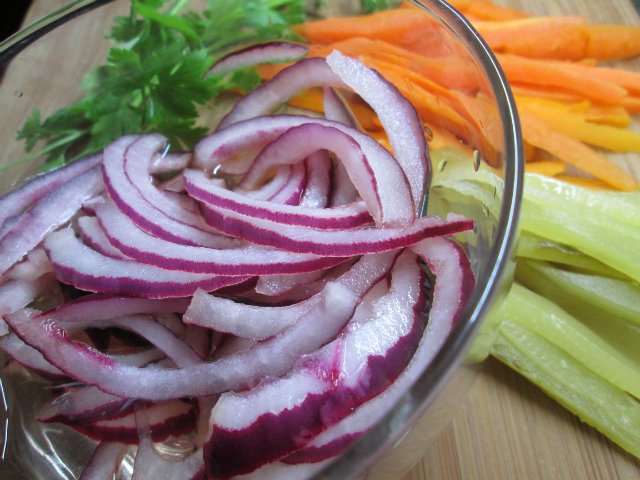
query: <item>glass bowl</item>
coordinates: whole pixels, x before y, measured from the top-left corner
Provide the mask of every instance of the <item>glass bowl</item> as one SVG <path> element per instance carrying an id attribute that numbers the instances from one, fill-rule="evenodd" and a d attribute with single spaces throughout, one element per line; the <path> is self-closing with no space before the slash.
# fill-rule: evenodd
<path id="1" fill-rule="evenodd" d="M 522 141 L 515 106 L 507 82 L 490 50 L 466 20 L 443 0 L 416 0 L 411 2 L 438 26 L 438 44 L 448 55 L 439 59 L 441 70 L 447 72 L 464 62 L 468 89 L 483 95 L 482 111 L 478 111 L 475 133 L 468 136 L 453 133 L 453 139 L 472 152 L 475 160 L 468 163 L 469 170 L 476 168 L 475 161 L 489 163 L 504 180 L 502 196 L 494 196 L 494 205 L 481 205 L 444 196 L 436 187 L 429 192 L 430 211 L 462 213 L 476 222 L 474 231 L 461 237 L 476 276 L 476 283 L 460 319 L 444 344 L 415 383 L 371 430 L 356 441 L 342 454 L 314 475 L 319 479 L 371 478 L 398 479 L 416 463 L 450 420 L 476 375 L 482 352 L 469 356 L 469 349 L 489 309 L 508 289 L 512 276 L 511 250 L 516 238 L 522 185 L 523 162 Z M 90 68 L 103 63 L 108 44 L 103 35 L 111 28 L 114 15 L 127 13 L 128 1 L 81 1 L 72 3 L 11 37 L 0 46 L 0 59 L 3 76 L 0 92 L 0 109 L 5 113 L 1 135 L 0 165 L 8 165 L 25 156 L 24 144 L 16 139 L 16 134 L 36 106 L 44 117 L 78 99 L 83 76 Z M 0 474 L 2 478 L 76 478 L 90 455 L 94 444 L 54 424 L 41 426 L 33 421 L 34 414 L 50 392 L 44 384 L 2 372 L 4 440 Z M 0 193 L 4 193 L 38 171 L 43 158 L 34 158 L 1 172 Z M 322 1 L 313 14 L 321 16 L 362 14 L 360 1 Z M 433 158 L 438 158 L 440 131 L 430 133 Z M 124 463 L 120 473 L 122 478 L 129 478 L 131 472 Z M 421 38 L 426 32 L 415 31 L 415 39 Z M 434 169 L 445 168 L 441 161 Z"/>

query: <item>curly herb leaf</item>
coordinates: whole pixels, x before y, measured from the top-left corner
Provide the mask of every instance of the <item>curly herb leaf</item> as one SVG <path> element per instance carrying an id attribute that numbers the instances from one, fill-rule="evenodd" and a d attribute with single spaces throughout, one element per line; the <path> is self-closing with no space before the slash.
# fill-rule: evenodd
<path id="1" fill-rule="evenodd" d="M 82 84 L 84 96 L 79 102 L 42 120 L 40 112 L 35 109 L 16 137 L 25 141 L 26 156 L 19 163 L 46 156 L 45 170 L 99 151 L 122 135 L 136 133 L 157 132 L 165 135 L 176 148 L 189 149 L 207 130 L 197 125 L 198 107 L 207 103 L 224 91 L 235 89 L 250 91 L 260 83 L 256 71 L 244 70 L 225 77 L 204 76 L 215 61 L 235 46 L 249 42 L 297 38 L 291 33 L 290 25 L 304 21 L 304 0 L 209 0 L 203 13 L 181 12 L 189 0 L 133 0 L 130 15 L 117 17 L 108 37 L 113 43 L 104 65 L 86 74 Z"/>

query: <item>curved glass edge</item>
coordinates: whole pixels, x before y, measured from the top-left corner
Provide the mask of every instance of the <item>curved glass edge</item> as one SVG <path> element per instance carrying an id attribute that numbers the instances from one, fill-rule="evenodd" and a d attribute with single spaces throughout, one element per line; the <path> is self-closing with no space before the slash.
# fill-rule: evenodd
<path id="1" fill-rule="evenodd" d="M 517 238 L 524 179 L 524 154 L 520 123 L 514 99 L 505 75 L 491 50 L 467 19 L 444 0 L 410 0 L 411 3 L 446 22 L 448 27 L 456 34 L 480 63 L 489 67 L 486 73 L 496 99 L 502 123 L 513 127 L 504 135 L 505 169 L 505 185 L 496 236 L 499 241 L 492 247 L 488 264 L 493 266 L 479 281 L 484 287 L 475 289 L 468 301 L 460 320 L 441 349 L 412 387 L 394 407 L 372 428 L 339 457 L 315 475 L 313 480 L 329 480 L 337 478 L 351 478 L 377 461 L 373 452 L 380 452 L 394 443 L 424 411 L 432 399 L 463 359 L 464 354 L 479 327 L 484 316 L 503 287 L 502 282 L 509 274 L 512 252 Z"/>
<path id="2" fill-rule="evenodd" d="M 58 26 L 65 23 L 75 17 L 103 5 L 113 2 L 115 0 L 76 0 L 24 28 L 0 43 L 0 65 L 3 65 L 18 54 L 22 50 L 44 35 Z"/>

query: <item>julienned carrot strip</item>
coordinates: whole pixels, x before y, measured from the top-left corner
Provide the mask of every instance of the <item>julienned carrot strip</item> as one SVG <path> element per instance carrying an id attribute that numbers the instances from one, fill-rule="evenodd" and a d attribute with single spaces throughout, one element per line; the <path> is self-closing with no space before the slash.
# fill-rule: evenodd
<path id="1" fill-rule="evenodd" d="M 554 61 L 526 58 L 509 54 L 497 54 L 497 58 L 509 81 L 513 83 L 521 83 L 528 85 L 548 86 L 575 92 L 586 98 L 607 104 L 620 104 L 627 95 L 627 91 L 621 87 L 610 82 L 592 78 L 579 73 L 571 68 L 566 68 L 567 62 Z"/>
<path id="2" fill-rule="evenodd" d="M 327 19 L 307 22 L 293 28 L 295 32 L 308 40 L 311 44 L 328 44 L 354 37 L 362 37 L 381 40 L 419 52 L 436 56 L 447 55 L 451 53 L 451 43 L 442 39 L 449 34 L 439 22 L 415 8 L 400 8 L 381 11 L 370 15 L 361 16 L 334 17 Z"/>
<path id="3" fill-rule="evenodd" d="M 590 106 L 589 109 L 584 112 L 585 119 L 590 122 L 599 124 L 608 125 L 621 128 L 628 128 L 631 123 L 631 118 L 627 111 L 621 106 Z"/>
<path id="4" fill-rule="evenodd" d="M 640 54 L 640 26 L 618 25 L 610 25 L 602 24 L 600 25 L 589 25 L 586 29 L 589 36 L 585 57 L 595 58 L 601 60 L 611 60 L 634 57 Z"/>
<path id="5" fill-rule="evenodd" d="M 468 90 L 477 88 L 477 81 L 474 76 L 475 67 L 470 61 L 456 56 L 452 54 L 445 57 L 426 57 L 387 42 L 363 37 L 353 37 L 321 46 L 311 44 L 308 56 L 326 56 L 334 50 L 338 50 L 347 55 L 358 57 L 366 55 L 402 66 L 407 70 L 411 70 L 436 82 L 448 88 Z"/>
<path id="6" fill-rule="evenodd" d="M 541 161 L 537 161 L 533 162 L 527 161 L 525 165 L 525 170 L 530 173 L 535 173 L 552 177 L 564 173 L 565 169 L 564 163 L 560 161 L 548 160 Z"/>
<path id="7" fill-rule="evenodd" d="M 577 103 L 583 101 L 584 97 L 574 92 L 570 92 L 559 88 L 537 85 L 527 85 L 516 83 L 512 83 L 510 86 L 513 94 L 518 96 L 543 99 L 567 103 Z"/>
<path id="8" fill-rule="evenodd" d="M 587 173 L 603 181 L 614 188 L 625 191 L 637 191 L 638 185 L 634 178 L 606 157 L 579 141 L 557 132 L 550 127 L 524 104 L 519 108 L 520 118 L 524 136 L 527 142 L 553 155 L 559 159 L 578 168 Z"/>
<path id="9" fill-rule="evenodd" d="M 610 186 L 606 183 L 600 180 L 595 178 L 581 177 L 569 175 L 557 175 L 556 178 L 576 185 L 585 187 L 597 190 L 610 190 Z"/>
<path id="10" fill-rule="evenodd" d="M 556 17 L 533 17 L 503 22 L 494 22 L 476 21 L 472 23 L 494 52 L 510 53 L 533 58 L 544 58 L 562 60 L 576 60 L 584 58 L 589 38 L 588 34 L 584 29 L 585 19 L 581 17 L 563 16 Z"/>
<path id="11" fill-rule="evenodd" d="M 621 128 L 588 122 L 585 115 L 564 105 L 548 101 L 516 97 L 516 102 L 519 108 L 525 105 L 528 110 L 533 113 L 555 131 L 591 145 L 601 147 L 616 152 L 640 152 L 640 133 Z"/>
<path id="12" fill-rule="evenodd" d="M 490 20 L 501 21 L 527 17 L 526 13 L 517 9 L 499 6 L 485 0 L 449 0 L 449 3 L 458 10 L 468 16 L 484 20 Z"/>
<path id="13" fill-rule="evenodd" d="M 290 106 L 320 113 L 324 112 L 323 101 L 323 97 L 321 91 L 315 89 L 313 90 L 308 90 L 301 94 L 294 96 L 287 102 Z M 380 121 L 371 109 L 359 102 L 350 102 L 349 107 L 362 127 L 366 130 L 378 130 L 382 128 Z"/>
<path id="14" fill-rule="evenodd" d="M 574 70 L 581 74 L 617 85 L 627 90 L 630 95 L 640 95 L 640 72 L 602 66 L 596 65 L 589 65 L 582 63 L 568 64 L 567 68 Z"/>
<path id="15" fill-rule="evenodd" d="M 635 96 L 631 97 L 627 97 L 622 101 L 622 105 L 628 113 L 633 114 L 640 114 L 640 96 Z"/>

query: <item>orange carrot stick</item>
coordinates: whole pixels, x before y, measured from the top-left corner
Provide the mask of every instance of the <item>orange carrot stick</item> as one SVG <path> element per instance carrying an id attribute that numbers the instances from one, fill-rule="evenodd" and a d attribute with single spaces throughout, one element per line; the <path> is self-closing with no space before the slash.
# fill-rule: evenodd
<path id="1" fill-rule="evenodd" d="M 606 157 L 581 142 L 554 131 L 524 104 L 519 110 L 524 136 L 527 142 L 555 156 L 566 163 L 573 165 L 585 172 L 603 181 L 614 188 L 625 191 L 637 191 L 638 185 L 634 178 Z"/>
<path id="2" fill-rule="evenodd" d="M 589 36 L 589 40 L 585 54 L 585 56 L 602 60 L 611 60 L 634 57 L 640 54 L 640 26 L 618 25 L 603 25 L 589 25 L 586 29 Z"/>
<path id="3" fill-rule="evenodd" d="M 515 54 L 533 58 L 543 58 L 563 60 L 578 60 L 584 58 L 589 37 L 584 28 L 586 22 L 584 18 L 571 16 L 559 16 L 555 17 L 533 17 L 502 22 L 474 21 L 474 26 L 492 49 L 496 52 Z"/>
<path id="4" fill-rule="evenodd" d="M 526 13 L 520 10 L 496 5 L 489 1 L 485 0 L 448 0 L 451 5 L 465 15 L 479 19 L 501 21 L 527 17 Z"/>
<path id="5" fill-rule="evenodd" d="M 588 77 L 575 71 L 571 68 L 566 68 L 567 62 L 553 61 L 526 58 L 509 54 L 497 54 L 498 60 L 510 82 L 528 85 L 549 86 L 554 88 L 563 89 L 577 93 L 586 98 L 607 104 L 620 104 L 627 95 L 627 91 L 621 87 L 610 82 Z"/>

